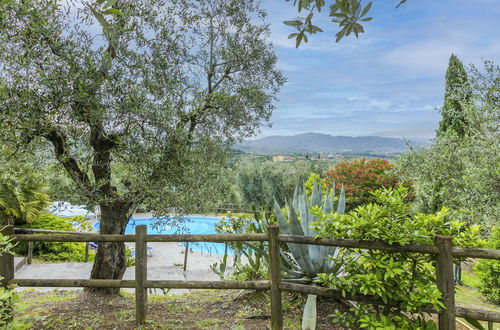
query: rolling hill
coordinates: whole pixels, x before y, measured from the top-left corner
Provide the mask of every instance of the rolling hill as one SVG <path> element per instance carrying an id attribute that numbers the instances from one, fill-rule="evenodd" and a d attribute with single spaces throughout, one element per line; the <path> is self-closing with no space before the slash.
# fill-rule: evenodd
<path id="1" fill-rule="evenodd" d="M 353 137 L 347 136 L 334 136 L 326 134 L 316 133 L 305 133 L 291 136 L 271 136 L 249 141 L 236 145 L 237 148 L 245 152 L 254 152 L 270 154 L 283 153 L 287 154 L 302 153 L 348 153 L 357 154 L 362 153 L 385 154 L 391 154 L 400 153 L 409 148 L 403 139 L 374 136 Z M 413 141 L 409 141 L 410 145 L 425 145 L 425 143 Z"/>

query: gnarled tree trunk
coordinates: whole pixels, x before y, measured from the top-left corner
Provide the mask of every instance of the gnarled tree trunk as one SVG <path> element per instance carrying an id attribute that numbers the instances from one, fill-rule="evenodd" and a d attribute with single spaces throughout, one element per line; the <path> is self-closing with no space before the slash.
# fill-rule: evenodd
<path id="1" fill-rule="evenodd" d="M 126 269 L 125 250 L 125 244 L 122 242 L 100 242 L 98 248 L 90 278 L 93 279 L 122 279 Z M 113 201 L 115 202 L 101 203 L 100 206 L 101 213 L 100 234 L 124 234 L 127 223 L 129 219 L 129 212 L 131 207 L 131 203 L 119 201 Z M 114 294 L 118 293 L 120 289 L 114 288 L 88 288 L 87 291 Z"/>

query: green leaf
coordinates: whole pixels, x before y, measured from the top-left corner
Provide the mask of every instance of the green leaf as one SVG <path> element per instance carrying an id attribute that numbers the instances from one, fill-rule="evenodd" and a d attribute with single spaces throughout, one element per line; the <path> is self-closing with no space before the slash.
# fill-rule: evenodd
<path id="1" fill-rule="evenodd" d="M 485 330 L 485 329 L 482 325 L 478 320 L 469 318 L 465 318 L 465 319 L 467 322 L 475 327 L 480 330 Z"/>
<path id="2" fill-rule="evenodd" d="M 296 48 L 298 48 L 299 47 L 301 42 L 304 35 L 303 31 L 300 33 L 299 33 L 296 39 Z"/>
<path id="3" fill-rule="evenodd" d="M 372 5 L 372 2 L 371 2 L 367 4 L 363 10 L 360 16 L 361 17 L 362 17 L 367 14 L 370 9 Z"/>
<path id="4" fill-rule="evenodd" d="M 108 9 L 102 12 L 102 14 L 107 15 L 113 14 L 114 15 L 123 15 L 123 13 L 119 10 L 115 8 L 111 8 L 109 9 Z"/>
<path id="5" fill-rule="evenodd" d="M 291 39 L 297 37 L 298 33 L 293 33 L 289 35 L 288 38 L 289 39 Z"/>
<path id="6" fill-rule="evenodd" d="M 289 21 L 284 21 L 283 23 L 286 25 L 298 27 L 302 25 L 303 23 L 301 21 L 297 20 L 291 20 Z"/>
<path id="7" fill-rule="evenodd" d="M 316 328 L 316 321 L 317 317 L 316 302 L 317 297 L 318 296 L 309 294 L 307 297 L 306 305 L 305 305 L 303 314 L 302 323 L 302 329 L 313 330 L 317 329 Z"/>
<path id="8" fill-rule="evenodd" d="M 103 28 L 104 32 L 105 31 L 109 30 L 110 25 L 106 20 L 102 14 L 97 11 L 93 8 L 91 8 L 91 10 L 94 16 L 98 21 Z"/>

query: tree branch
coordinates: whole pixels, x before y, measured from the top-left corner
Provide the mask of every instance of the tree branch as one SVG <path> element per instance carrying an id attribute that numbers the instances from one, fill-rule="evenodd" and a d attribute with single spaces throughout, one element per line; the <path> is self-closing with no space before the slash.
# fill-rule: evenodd
<path id="1" fill-rule="evenodd" d="M 76 160 L 70 156 L 67 146 L 67 139 L 66 135 L 53 127 L 44 132 L 42 136 L 52 143 L 55 155 L 58 160 L 63 166 L 72 179 L 88 198 L 93 199 L 94 196 L 92 184 L 87 174 L 80 169 Z"/>

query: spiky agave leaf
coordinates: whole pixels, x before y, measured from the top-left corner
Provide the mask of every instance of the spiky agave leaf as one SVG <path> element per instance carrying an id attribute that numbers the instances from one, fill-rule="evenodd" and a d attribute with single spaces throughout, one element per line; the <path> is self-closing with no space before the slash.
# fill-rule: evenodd
<path id="1" fill-rule="evenodd" d="M 304 311 L 302 321 L 302 329 L 305 330 L 312 330 L 316 329 L 316 324 L 317 314 L 316 303 L 317 297 L 318 296 L 309 294 L 307 297 L 306 306 L 305 304 Z"/>
<path id="2" fill-rule="evenodd" d="M 296 187 L 293 200 L 285 203 L 286 217 L 276 200 L 274 204 L 275 213 L 281 228 L 281 232 L 285 234 L 308 236 L 317 236 L 311 226 L 317 219 L 309 210 L 313 207 L 319 207 L 325 213 L 330 213 L 334 212 L 334 201 L 335 195 L 334 190 L 327 192 L 323 200 L 321 186 L 315 180 L 310 200 L 308 199 L 305 188 L 303 190 Z M 298 281 L 301 283 L 306 283 L 310 282 L 320 273 L 332 273 L 337 274 L 341 272 L 342 264 L 342 259 L 345 253 L 341 253 L 341 249 L 336 247 L 287 243 L 291 256 L 285 253 L 281 254 L 287 258 L 287 264 L 294 269 L 285 269 L 286 274 L 293 276 L 293 281 Z M 309 294 L 304 311 L 302 329 L 315 329 L 316 323 L 316 296 Z M 341 214 L 345 213 L 345 192 L 342 186 L 337 207 L 337 212 Z M 306 276 L 299 278 L 299 273 Z"/>

